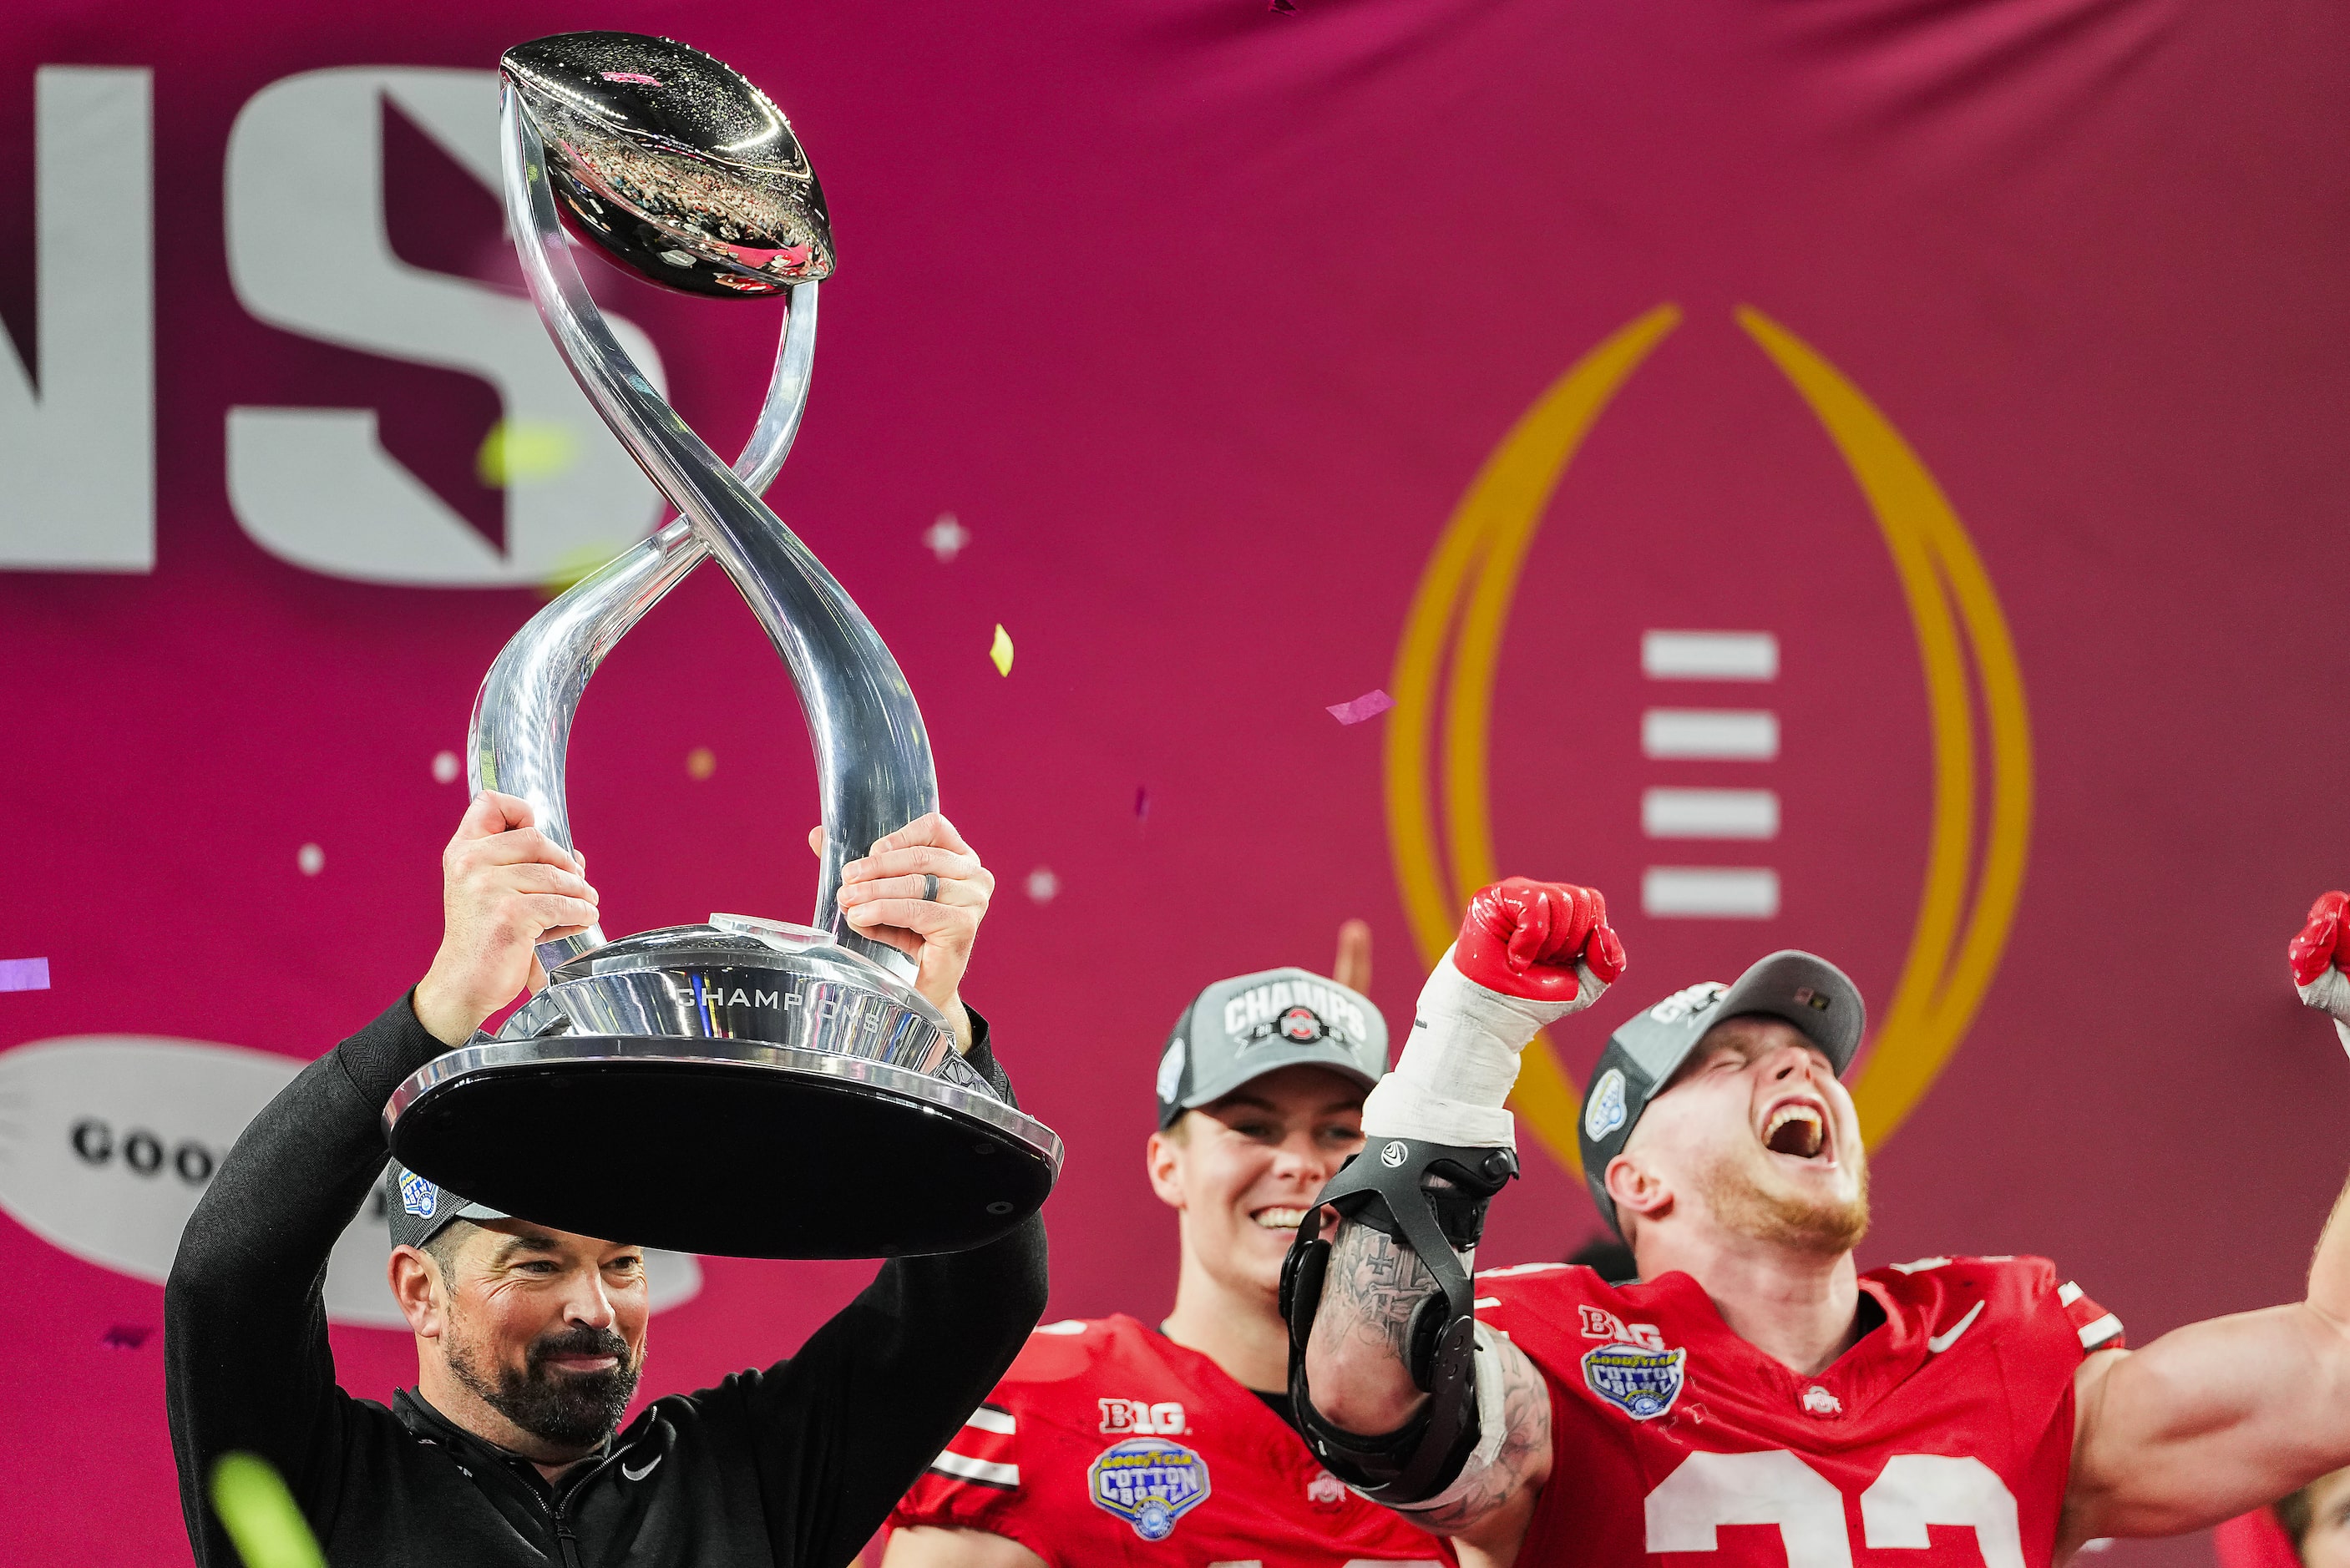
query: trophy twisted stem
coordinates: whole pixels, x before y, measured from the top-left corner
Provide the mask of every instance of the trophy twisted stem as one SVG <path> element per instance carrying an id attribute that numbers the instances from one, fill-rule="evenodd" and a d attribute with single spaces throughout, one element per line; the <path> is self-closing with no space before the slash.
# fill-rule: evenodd
<path id="1" fill-rule="evenodd" d="M 522 783 L 525 774 L 569 845 L 561 786 L 562 754 L 580 691 L 610 644 L 700 559 L 695 545 L 715 556 L 785 659 L 814 745 L 826 841 L 812 924 L 901 978 L 911 978 L 913 961 L 847 927 L 836 904 L 841 867 L 877 838 L 937 806 L 935 775 L 920 712 L 893 657 L 844 589 L 744 482 L 749 475 L 724 465 L 660 397 L 611 333 L 580 276 L 555 205 L 537 130 L 508 83 L 503 105 L 505 201 L 529 289 L 567 365 L 606 421 L 682 517 L 582 583 L 533 620 L 547 622 L 534 648 L 521 650 L 494 701 L 495 666 L 477 704 L 471 767 L 478 784 Z M 779 464 L 795 429 L 813 351 L 813 311 L 802 334 L 788 320 L 761 430 L 782 405 L 772 459 L 749 469 Z M 812 285 L 793 291 L 792 317 L 815 301 Z M 743 460 L 761 455 L 757 434 Z"/>

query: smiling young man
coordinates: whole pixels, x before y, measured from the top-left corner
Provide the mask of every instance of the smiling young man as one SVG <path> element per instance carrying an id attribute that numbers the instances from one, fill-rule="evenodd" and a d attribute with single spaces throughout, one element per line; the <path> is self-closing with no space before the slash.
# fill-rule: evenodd
<path id="1" fill-rule="evenodd" d="M 1295 1227 L 1323 1184 L 1359 1146 L 1362 1096 L 1386 1067 L 1387 1031 L 1376 1007 L 1357 991 L 1295 968 L 1250 974 L 1209 987 L 1184 1011 L 1161 1055 L 1158 1076 L 1159 1126 L 1145 1146 L 1153 1192 L 1178 1213 L 1180 1267 L 1174 1307 L 1156 1331 L 1125 1315 L 1045 1324 L 894 1514 L 885 1568 L 1087 1568 L 1114 1563 L 1279 1563 L 1287 1568 L 1337 1568 L 1343 1563 L 1441 1563 L 1450 1554 L 1436 1539 L 1347 1491 L 1310 1454 L 1289 1424 L 1285 1328 L 1276 1308 L 1280 1271 Z"/>
<path id="2" fill-rule="evenodd" d="M 1858 1548 L 2002 1568 L 2048 1568 L 2095 1537 L 2168 1534 L 2211 1524 L 2350 1460 L 2350 1224 L 2339 1204 L 2318 1245 L 2305 1302 L 2181 1328 L 2134 1354 L 2122 1348 L 2121 1324 L 2042 1259 L 1936 1257 L 1860 1274 L 1851 1253 L 1868 1223 L 1866 1157 L 1843 1075 L 1863 1038 L 1861 998 L 1835 966 L 1804 952 L 1771 954 L 1732 984 L 1689 987 L 1635 1016 L 1608 1041 L 1586 1098 L 1581 1152 L 1596 1201 L 1633 1248 L 1643 1282 L 1614 1289 L 1586 1270 L 1544 1264 L 1467 1278 L 1483 1207 L 1512 1170 L 1505 1096 L 1535 1030 L 1590 1003 L 1623 967 L 1596 893 L 1515 878 L 1482 891 L 1421 995 L 1410 1044 L 1365 1108 L 1367 1156 L 1335 1180 L 1299 1248 L 1290 1306 L 1300 1345 L 1292 1372 L 1305 1431 L 1334 1470 L 1457 1542 L 1464 1563 L 1607 1564 L 1698 1552 L 1724 1565 L 1850 1568 Z M 2350 899 L 2322 899 L 2291 954 L 2304 1002 L 2350 1019 L 2340 932 Z"/>
<path id="3" fill-rule="evenodd" d="M 213 1466 L 230 1450 L 257 1453 L 282 1473 L 334 1568 L 432 1563 L 480 1568 L 692 1568 L 847 1563 L 1014 1357 L 1045 1303 L 1044 1234 L 1035 1220 L 989 1246 L 949 1256 L 896 1259 L 792 1356 L 697 1392 L 658 1398 L 617 1432 L 646 1359 L 649 1306 L 642 1255 L 635 1246 L 511 1220 L 392 1168 L 390 1285 L 414 1333 L 419 1382 L 385 1407 L 337 1386 L 321 1294 L 328 1257 L 386 1165 L 380 1110 L 396 1085 L 524 991 L 545 985 L 535 946 L 597 919 L 596 896 L 577 861 L 532 827 L 526 803 L 486 791 L 472 803 L 443 857 L 445 936 L 428 974 L 380 1018 L 307 1068 L 242 1134 L 192 1216 L 166 1290 L 167 1398 L 185 1513 L 198 1563 L 230 1568 L 240 1561 L 206 1499 Z M 958 990 L 993 880 L 946 819 L 933 813 L 887 836 L 844 869 L 839 900 L 851 924 L 917 958 L 916 987 L 954 1023 L 966 1060 L 1009 1098 L 983 1021 L 962 1006 Z M 581 1159 L 630 1158 L 626 1147 L 582 1147 Z"/>

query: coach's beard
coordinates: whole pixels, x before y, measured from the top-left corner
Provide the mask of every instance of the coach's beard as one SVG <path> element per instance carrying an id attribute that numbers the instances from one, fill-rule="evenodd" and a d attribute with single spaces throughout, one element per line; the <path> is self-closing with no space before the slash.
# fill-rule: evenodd
<path id="1" fill-rule="evenodd" d="M 1752 1239 L 1800 1251 L 1834 1255 L 1852 1251 L 1868 1229 L 1868 1175 L 1864 1157 L 1856 1148 L 1844 1157 L 1855 1173 L 1850 1195 L 1825 1195 L 1787 1182 L 1772 1165 L 1772 1157 L 1756 1144 L 1745 1144 L 1726 1158 L 1708 1166 L 1702 1173 L 1701 1189 L 1705 1201 L 1726 1229 Z"/>
<path id="2" fill-rule="evenodd" d="M 546 1441 L 566 1447 L 593 1447 L 615 1431 L 639 1384 L 642 1360 L 632 1360 L 628 1345 L 615 1331 L 580 1327 L 538 1339 L 528 1347 L 522 1367 L 483 1368 L 477 1346 L 464 1340 L 452 1346 L 449 1365 L 457 1380 L 522 1430 Z M 616 1365 L 608 1370 L 587 1373 L 556 1372 L 546 1363 L 556 1355 L 614 1356 Z"/>

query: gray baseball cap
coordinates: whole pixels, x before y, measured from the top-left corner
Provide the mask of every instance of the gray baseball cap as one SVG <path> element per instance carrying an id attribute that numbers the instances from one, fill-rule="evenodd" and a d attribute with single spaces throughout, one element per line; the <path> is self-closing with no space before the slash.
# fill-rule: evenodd
<path id="1" fill-rule="evenodd" d="M 1360 992 L 1293 966 L 1218 981 L 1203 990 L 1179 1018 L 1160 1056 L 1156 1083 L 1159 1127 L 1170 1127 L 1185 1111 L 1211 1102 L 1264 1074 L 1296 1064 L 1326 1066 L 1369 1088 L 1387 1069 L 1388 1029 L 1378 1007 Z"/>
<path id="2" fill-rule="evenodd" d="M 385 1192 L 392 1244 L 421 1248 L 454 1220 L 509 1219 L 505 1213 L 466 1199 L 392 1161 L 386 1173 Z"/>
<path id="3" fill-rule="evenodd" d="M 1617 1210 L 1604 1185 L 1607 1164 L 1622 1150 L 1650 1100 L 1665 1087 L 1711 1027 L 1736 1015 L 1765 1015 L 1791 1023 L 1824 1053 L 1839 1076 L 1849 1067 L 1861 1042 L 1866 1022 L 1864 1000 L 1847 975 L 1824 959 L 1797 950 L 1783 950 L 1760 960 L 1730 986 L 1714 981 L 1686 988 L 1627 1021 L 1612 1034 L 1597 1063 L 1586 1098 L 1579 1141 L 1587 1185 L 1603 1217 L 1621 1233 Z"/>

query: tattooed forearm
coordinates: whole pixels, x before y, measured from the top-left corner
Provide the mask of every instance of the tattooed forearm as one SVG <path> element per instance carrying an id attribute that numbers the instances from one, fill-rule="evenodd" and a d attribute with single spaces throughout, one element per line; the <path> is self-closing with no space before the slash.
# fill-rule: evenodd
<path id="1" fill-rule="evenodd" d="M 1345 1220 L 1337 1228 L 1306 1350 L 1305 1366 L 1312 1399 L 1324 1418 L 1344 1430 L 1369 1436 L 1396 1431 L 1410 1419 L 1426 1397 L 1412 1380 L 1406 1359 L 1409 1323 L 1417 1304 L 1439 1289 L 1433 1275 L 1409 1247 L 1362 1224 Z"/>
<path id="2" fill-rule="evenodd" d="M 1440 1288 L 1434 1275 L 1409 1246 L 1367 1226 L 1349 1221 L 1343 1224 L 1333 1250 L 1314 1334 L 1349 1336 L 1367 1344 L 1385 1345 L 1401 1367 L 1407 1359 L 1409 1322 L 1419 1303 Z"/>
<path id="3" fill-rule="evenodd" d="M 1490 1461 L 1481 1465 L 1473 1457 L 1444 1502 L 1433 1509 L 1408 1511 L 1420 1526 L 1439 1534 L 1465 1537 L 1480 1544 L 1481 1526 L 1506 1511 L 1519 1512 L 1547 1478 L 1551 1456 L 1551 1412 L 1548 1390 L 1541 1375 L 1525 1355 L 1503 1338 L 1498 1358 L 1503 1381 L 1503 1415 L 1506 1429 L 1499 1450 Z M 1481 1357 L 1479 1372 L 1482 1376 L 1492 1362 Z"/>

